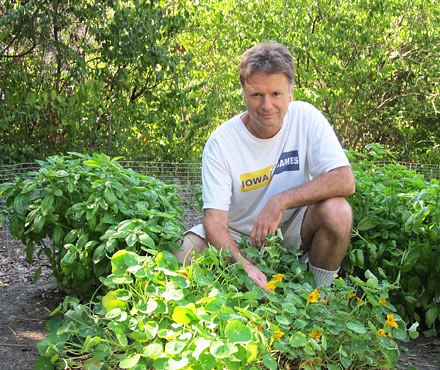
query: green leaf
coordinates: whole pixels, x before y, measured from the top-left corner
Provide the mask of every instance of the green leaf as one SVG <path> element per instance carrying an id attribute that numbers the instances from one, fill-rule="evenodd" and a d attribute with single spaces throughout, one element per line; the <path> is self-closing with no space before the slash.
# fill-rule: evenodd
<path id="1" fill-rule="evenodd" d="M 101 361 L 108 357 L 111 354 L 112 350 L 110 345 L 104 343 L 100 343 L 94 350 L 93 353 L 93 358 L 94 358 L 99 361 Z"/>
<path id="2" fill-rule="evenodd" d="M 60 247 L 64 237 L 64 233 L 62 228 L 58 225 L 56 225 L 53 236 L 53 241 L 56 246 Z"/>
<path id="3" fill-rule="evenodd" d="M 272 370 L 276 370 L 277 368 L 277 363 L 275 359 L 269 354 L 268 354 L 263 357 L 263 363 L 268 369 Z"/>
<path id="4" fill-rule="evenodd" d="M 440 306 L 438 305 L 428 309 L 425 314 L 425 320 L 428 327 L 429 328 L 433 325 L 435 321 L 438 314 L 438 311 Z"/>
<path id="5" fill-rule="evenodd" d="M 396 348 L 391 348 L 393 349 L 387 348 L 382 348 L 381 352 L 383 353 L 387 360 L 387 362 L 388 366 L 393 367 L 395 366 L 397 362 L 399 357 L 399 350 Z"/>
<path id="6" fill-rule="evenodd" d="M 198 318 L 196 314 L 196 311 L 194 303 L 189 303 L 188 305 L 184 306 L 177 306 L 174 310 L 172 317 L 173 320 L 177 323 L 184 324 L 188 324 L 192 321 L 198 321 Z"/>
<path id="7" fill-rule="evenodd" d="M 416 322 L 411 325 L 411 326 L 408 330 L 409 335 L 411 339 L 416 339 L 419 335 L 417 329 L 420 323 Z"/>
<path id="8" fill-rule="evenodd" d="M 13 202 L 13 207 L 16 212 L 21 216 L 24 216 L 27 210 L 30 201 L 29 196 L 30 195 L 25 194 L 21 194 L 16 197 L 15 198 Z"/>
<path id="9" fill-rule="evenodd" d="M 298 331 L 291 336 L 289 340 L 290 345 L 294 347 L 302 347 L 306 344 L 307 340 L 307 337 L 302 332 Z"/>
<path id="10" fill-rule="evenodd" d="M 203 337 L 199 337 L 195 342 L 196 347 L 192 355 L 198 361 L 201 354 L 204 350 L 210 346 L 211 342 L 210 340 L 206 339 Z"/>
<path id="11" fill-rule="evenodd" d="M 226 358 L 230 356 L 234 353 L 238 351 L 238 349 L 234 344 L 225 342 L 223 341 L 216 341 L 211 343 L 210 348 L 210 352 L 216 359 Z"/>
<path id="12" fill-rule="evenodd" d="M 39 278 L 42 270 L 42 266 L 40 265 L 36 270 L 34 274 L 33 280 L 34 284 L 37 280 L 38 281 Z"/>
<path id="13" fill-rule="evenodd" d="M 36 233 L 42 232 L 41 231 L 46 221 L 46 217 L 42 214 L 39 214 L 35 217 L 33 226 Z"/>
<path id="14" fill-rule="evenodd" d="M 144 233 L 139 235 L 138 236 L 139 240 L 141 244 L 153 249 L 155 248 L 155 243 L 153 239 L 146 233 Z"/>
<path id="15" fill-rule="evenodd" d="M 158 334 L 159 326 L 157 322 L 153 321 L 148 321 L 148 322 L 144 324 L 144 330 L 147 335 L 149 340 L 153 340 L 156 336 Z"/>
<path id="16" fill-rule="evenodd" d="M 347 322 L 347 325 L 346 323 L 347 328 L 359 334 L 364 334 L 367 332 L 365 327 L 362 323 L 358 322 Z"/>
<path id="17" fill-rule="evenodd" d="M 378 224 L 377 218 L 375 216 L 369 215 L 368 215 L 360 221 L 357 225 L 357 229 L 360 231 L 366 231 L 371 229 L 377 226 Z"/>
<path id="18" fill-rule="evenodd" d="M 163 369 L 166 370 L 176 370 L 185 368 L 188 364 L 189 363 L 189 359 L 187 358 L 182 358 L 178 360 L 174 359 L 175 358 L 170 358 L 164 366 Z"/>
<path id="19" fill-rule="evenodd" d="M 54 366 L 48 357 L 41 357 L 37 359 L 37 360 L 34 364 L 34 370 L 53 370 L 55 369 Z"/>
<path id="20" fill-rule="evenodd" d="M 155 359 L 156 358 L 163 352 L 162 344 L 158 343 L 152 343 L 143 348 L 143 356 Z"/>
<path id="21" fill-rule="evenodd" d="M 183 351 L 188 342 L 182 341 L 169 341 L 165 346 L 165 352 L 173 356 L 178 354 Z"/>
<path id="22" fill-rule="evenodd" d="M 228 339 L 231 343 L 249 343 L 252 339 L 251 330 L 241 322 L 237 320 L 232 320 L 226 325 L 225 330 L 225 334 Z"/>
<path id="23" fill-rule="evenodd" d="M 127 301 L 132 297 L 132 293 L 129 290 L 125 289 L 117 289 L 115 293 L 115 298 L 116 298 L 122 301 Z"/>
<path id="24" fill-rule="evenodd" d="M 140 358 L 141 355 L 139 354 L 133 354 L 135 355 L 130 355 L 126 357 L 119 363 L 119 367 L 123 369 L 128 369 L 135 366 L 138 362 Z"/>

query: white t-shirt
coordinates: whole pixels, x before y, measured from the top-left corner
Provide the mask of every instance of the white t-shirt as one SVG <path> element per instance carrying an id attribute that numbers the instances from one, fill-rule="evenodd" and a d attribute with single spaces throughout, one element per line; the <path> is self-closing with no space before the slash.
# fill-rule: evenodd
<path id="1" fill-rule="evenodd" d="M 209 208 L 228 211 L 229 228 L 250 236 L 255 219 L 272 196 L 290 188 L 300 185 L 321 174 L 342 166 L 349 166 L 349 162 L 333 130 L 325 117 L 311 104 L 300 101 L 290 102 L 281 130 L 273 138 L 261 139 L 252 135 L 245 126 L 241 118 L 243 114 L 237 115 L 220 126 L 212 133 L 204 148 L 202 162 L 202 196 L 204 209 Z M 285 211 L 281 224 L 287 219 Z"/>

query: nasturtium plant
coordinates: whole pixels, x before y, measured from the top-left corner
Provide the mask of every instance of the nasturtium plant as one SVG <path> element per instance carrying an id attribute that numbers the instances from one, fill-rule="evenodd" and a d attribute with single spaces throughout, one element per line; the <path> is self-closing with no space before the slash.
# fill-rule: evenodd
<path id="1" fill-rule="evenodd" d="M 272 244 L 257 252 L 245 242 L 242 246 L 248 257 L 266 273 L 272 272 L 272 294 L 267 294 L 250 281 L 243 282 L 244 270 L 241 264 L 229 264 L 227 260 L 228 253 L 218 251 L 212 247 L 191 259 L 191 265 L 183 267 L 170 251 L 150 249 L 143 255 L 125 249 L 117 251 L 111 258 L 112 273 L 101 279 L 108 290 L 106 295 L 97 297 L 89 304 L 82 304 L 76 299 L 67 297 L 59 309 L 64 316 L 54 315 L 48 324 L 49 335 L 39 345 L 40 362 L 58 369 L 66 367 L 120 369 L 245 369 L 249 370 L 297 368 L 309 369 L 374 368 L 392 368 L 397 362 L 400 352 L 397 341 L 409 341 L 409 335 L 416 336 L 415 326 L 407 330 L 404 320 L 395 312 L 395 308 L 388 300 L 389 292 L 397 286 L 378 278 L 367 270 L 364 280 L 357 277 L 337 278 L 331 287 L 325 286 L 317 289 L 305 264 L 298 259 L 299 252 L 286 250 L 273 238 Z"/>
<path id="2" fill-rule="evenodd" d="M 138 252 L 152 248 L 159 250 L 172 250 L 180 247 L 175 243 L 181 236 L 183 225 L 181 221 L 183 211 L 180 207 L 175 185 L 168 185 L 159 180 L 123 167 L 116 159 L 111 159 L 104 154 L 95 154 L 91 156 L 75 153 L 65 156 L 54 156 L 38 162 L 39 169 L 28 174 L 24 180 L 19 178 L 14 181 L 2 184 L 1 196 L 5 198 L 10 230 L 12 237 L 21 240 L 25 246 L 28 259 L 32 262 L 35 255 L 42 258 L 44 263 L 48 263 L 59 286 L 84 297 L 89 297 L 100 284 L 99 277 L 105 276 L 111 271 L 110 258 L 117 250 L 122 249 Z"/>

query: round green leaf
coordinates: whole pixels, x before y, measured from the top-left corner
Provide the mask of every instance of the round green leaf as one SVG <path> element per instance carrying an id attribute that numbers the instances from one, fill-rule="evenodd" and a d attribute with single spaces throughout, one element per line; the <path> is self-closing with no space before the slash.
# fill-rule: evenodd
<path id="1" fill-rule="evenodd" d="M 178 341 L 169 341 L 165 346 L 165 352 L 171 355 L 176 355 L 180 353 L 185 347 L 187 343 L 188 342 Z"/>
<path id="2" fill-rule="evenodd" d="M 159 355 L 161 354 L 163 349 L 161 344 L 159 343 L 153 343 L 143 348 L 143 355 L 146 357 L 155 358 Z"/>
<path id="3" fill-rule="evenodd" d="M 196 314 L 196 311 L 194 303 L 191 303 L 185 306 L 177 306 L 174 311 L 172 316 L 173 320 L 177 323 L 184 324 L 188 324 L 192 321 L 198 321 L 198 318 Z"/>
<path id="4" fill-rule="evenodd" d="M 128 369 L 136 365 L 138 362 L 141 355 L 139 354 L 133 354 L 135 355 L 130 355 L 126 357 L 119 363 L 119 367 L 123 369 Z"/>
<path id="5" fill-rule="evenodd" d="M 116 298 L 123 301 L 127 301 L 131 298 L 132 294 L 129 290 L 125 289 L 117 289 L 115 293 L 115 298 Z"/>
<path id="6" fill-rule="evenodd" d="M 263 363 L 268 369 L 272 370 L 276 370 L 277 368 L 277 363 L 275 359 L 269 354 L 268 354 L 263 357 Z"/>
<path id="7" fill-rule="evenodd" d="M 238 349 L 234 344 L 221 341 L 218 341 L 211 343 L 210 349 L 210 353 L 216 358 L 225 358 L 230 356 L 234 353 L 238 351 Z"/>
<path id="8" fill-rule="evenodd" d="M 307 336 L 302 333 L 298 331 L 290 337 L 289 342 L 293 347 L 300 347 L 304 346 L 307 341 Z"/>
<path id="9" fill-rule="evenodd" d="M 54 370 L 54 366 L 48 357 L 40 357 L 34 364 L 34 370 Z"/>
<path id="10" fill-rule="evenodd" d="M 237 320 L 233 320 L 227 324 L 225 330 L 225 334 L 228 339 L 231 343 L 247 343 L 251 341 L 252 337 L 250 329 L 247 327 L 241 322 Z"/>

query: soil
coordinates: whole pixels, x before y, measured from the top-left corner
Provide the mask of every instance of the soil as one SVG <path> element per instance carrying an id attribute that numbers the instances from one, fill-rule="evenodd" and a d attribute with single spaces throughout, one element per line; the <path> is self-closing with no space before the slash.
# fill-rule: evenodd
<path id="1" fill-rule="evenodd" d="M 41 276 L 37 282 L 33 284 L 33 276 L 37 266 L 29 264 L 26 259 L 23 246 L 3 236 L 7 233 L 0 229 L 0 370 L 28 370 L 33 369 L 34 362 L 38 359 L 37 343 L 47 335 L 45 325 L 49 318 L 49 313 L 54 310 L 63 299 L 63 294 L 58 291 L 54 281 L 49 278 L 49 271 L 43 268 Z M 428 338 L 422 336 L 404 345 L 411 350 L 408 355 L 401 355 L 396 369 L 402 370 L 412 366 L 418 370 L 440 370 L 440 337 Z"/>

